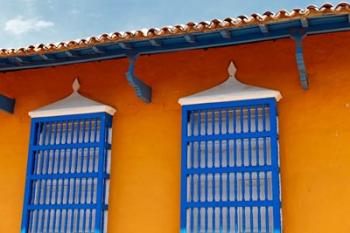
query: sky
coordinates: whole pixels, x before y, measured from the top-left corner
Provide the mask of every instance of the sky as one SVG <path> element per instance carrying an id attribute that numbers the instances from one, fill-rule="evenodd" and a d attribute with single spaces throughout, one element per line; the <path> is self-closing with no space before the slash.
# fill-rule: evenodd
<path id="1" fill-rule="evenodd" d="M 236 17 L 240 15 L 250 15 L 253 13 L 263 13 L 267 11 L 275 12 L 281 9 L 290 10 L 296 8 L 304 8 L 310 5 L 315 5 L 320 6 L 326 2 L 318 0 L 171 0 L 58 0 L 0 0 L 0 48 L 15 48 L 26 47 L 30 45 L 44 44 L 79 39 L 99 35 L 103 33 L 110 33 L 118 31 L 128 31 L 146 28 L 159 27 L 177 24 L 182 24 L 192 21 L 196 22 L 205 21 L 215 18 L 222 19 L 229 17 Z M 339 1 L 327 1 L 335 6 Z"/>

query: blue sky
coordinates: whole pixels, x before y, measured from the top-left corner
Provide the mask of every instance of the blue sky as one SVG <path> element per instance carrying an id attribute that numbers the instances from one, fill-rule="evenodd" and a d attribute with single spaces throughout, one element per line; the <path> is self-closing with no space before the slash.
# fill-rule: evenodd
<path id="1" fill-rule="evenodd" d="M 216 18 L 223 19 L 227 17 L 236 17 L 243 14 L 248 15 L 255 12 L 262 13 L 268 10 L 275 12 L 280 9 L 304 8 L 309 5 L 314 4 L 320 6 L 325 1 L 311 0 L 224 0 L 178 0 L 176 1 L 158 0 L 41 0 L 0 0 L 1 7 L 0 22 L 0 48 L 17 48 L 34 44 L 58 42 L 81 38 L 118 31 L 124 31 L 184 23 L 191 21 L 199 22 Z M 328 1 L 333 4 L 337 4 L 339 1 Z"/>

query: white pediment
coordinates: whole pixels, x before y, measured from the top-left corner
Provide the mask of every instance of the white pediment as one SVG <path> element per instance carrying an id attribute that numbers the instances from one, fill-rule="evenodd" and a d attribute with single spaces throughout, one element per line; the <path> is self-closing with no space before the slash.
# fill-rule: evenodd
<path id="1" fill-rule="evenodd" d="M 81 114 L 101 112 L 105 112 L 113 116 L 116 110 L 112 107 L 87 98 L 81 95 L 78 91 L 80 86 L 78 80 L 76 79 L 73 84 L 73 93 L 67 97 L 58 101 L 30 112 L 29 111 L 29 116 L 33 118 L 42 117 L 69 115 Z"/>
<path id="2" fill-rule="evenodd" d="M 228 69 L 229 76 L 227 80 L 217 86 L 201 92 L 185 97 L 179 99 L 179 105 L 187 105 L 207 103 L 224 102 L 233 101 L 254 99 L 269 98 L 275 98 L 278 102 L 282 97 L 279 91 L 258 87 L 245 84 L 238 81 L 235 76 L 236 68 L 233 62 L 231 62 Z"/>

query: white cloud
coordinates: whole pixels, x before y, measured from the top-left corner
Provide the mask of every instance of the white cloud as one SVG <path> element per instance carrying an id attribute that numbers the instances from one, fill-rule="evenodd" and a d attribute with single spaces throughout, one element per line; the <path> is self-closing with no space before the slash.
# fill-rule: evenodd
<path id="1" fill-rule="evenodd" d="M 19 16 L 17 17 L 6 21 L 4 30 L 8 32 L 16 35 L 20 35 L 31 31 L 39 31 L 44 29 L 49 28 L 54 26 L 54 22 L 50 21 L 43 20 L 39 20 L 34 18 L 30 19 L 23 19 L 23 17 Z"/>

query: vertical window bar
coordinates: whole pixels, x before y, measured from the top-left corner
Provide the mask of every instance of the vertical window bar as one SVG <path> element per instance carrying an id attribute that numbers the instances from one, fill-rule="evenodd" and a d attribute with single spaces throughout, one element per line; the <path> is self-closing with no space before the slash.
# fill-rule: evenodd
<path id="1" fill-rule="evenodd" d="M 53 209 L 54 210 L 51 210 L 53 216 L 52 217 L 52 221 L 51 219 L 52 223 L 51 225 L 50 223 L 51 231 L 50 230 L 49 228 L 49 232 L 55 232 L 57 231 L 55 230 L 56 224 L 56 214 L 57 210 Z"/>
<path id="2" fill-rule="evenodd" d="M 58 126 L 58 122 L 53 122 L 54 126 L 53 135 L 53 143 L 51 144 L 56 145 L 57 143 L 57 138 L 58 134 L 57 136 L 58 132 L 58 129 L 57 131 Z"/>
<path id="3" fill-rule="evenodd" d="M 69 167 L 69 173 L 74 172 L 73 167 L 73 148 L 68 149 L 70 150 Z M 75 122 L 71 121 L 71 125 L 70 140 L 69 140 L 70 142 L 68 143 L 72 143 L 73 142 L 74 132 L 74 123 Z"/>
<path id="4" fill-rule="evenodd" d="M 49 134 L 47 136 L 48 140 L 47 145 L 53 145 L 51 144 L 52 132 L 52 126 L 53 128 L 52 124 L 54 123 L 50 122 L 48 125 L 48 129 L 47 132 L 48 130 L 47 134 Z"/>
<path id="5" fill-rule="evenodd" d="M 223 232 L 223 220 L 222 207 L 219 207 L 218 210 L 219 225 L 219 230 L 218 228 L 219 232 Z"/>
<path id="6" fill-rule="evenodd" d="M 92 120 L 88 120 L 89 123 L 88 128 L 88 134 L 87 141 L 85 142 L 90 143 L 91 142 L 92 128 Z"/>
<path id="7" fill-rule="evenodd" d="M 77 127 L 77 131 L 76 132 L 77 136 L 75 138 L 75 143 L 79 143 L 80 142 L 79 138 L 80 140 L 80 135 L 81 125 L 81 121 L 77 120 L 76 123 Z"/>
<path id="8" fill-rule="evenodd" d="M 87 150 L 87 155 L 86 159 L 87 159 L 86 165 L 86 169 L 85 172 L 90 172 L 90 166 L 91 154 L 91 150 L 93 149 L 89 148 Z M 92 169 L 91 172 L 93 172 Z"/>
<path id="9" fill-rule="evenodd" d="M 63 174 L 67 172 L 68 174 L 67 167 L 68 169 L 67 162 L 67 149 L 63 149 L 62 151 L 63 153 L 62 158 L 63 156 L 62 160 L 63 160 L 62 172 Z"/>
<path id="10" fill-rule="evenodd" d="M 208 212 L 208 207 L 204 208 L 204 220 L 205 224 L 204 225 L 204 231 L 202 232 L 207 232 L 208 226 L 209 217 Z"/>
<path id="11" fill-rule="evenodd" d="M 39 225 L 40 219 L 40 215 L 39 215 L 41 210 L 36 210 L 36 219 L 35 217 L 36 222 L 33 224 L 35 224 L 35 228 L 33 228 L 33 232 L 39 232 Z"/>
<path id="12" fill-rule="evenodd" d="M 222 145 L 222 140 L 219 140 L 217 141 L 219 145 L 218 144 L 219 148 L 218 154 L 219 160 L 219 165 L 218 167 L 222 168 L 223 166 L 223 160 Z"/>
<path id="13" fill-rule="evenodd" d="M 97 142 L 98 128 L 98 118 L 95 119 L 94 133 L 93 142 Z"/>
<path id="14" fill-rule="evenodd" d="M 263 121 L 262 119 L 263 126 L 263 130 L 265 133 L 266 129 L 266 116 L 265 105 L 262 105 L 262 113 Z"/>
<path id="15" fill-rule="evenodd" d="M 208 166 L 208 142 L 206 139 L 205 144 L 205 168 L 209 167 Z M 205 123 L 204 121 L 205 127 L 205 135 L 208 136 L 208 111 L 205 111 Z"/>
<path id="16" fill-rule="evenodd" d="M 83 168 L 85 157 L 85 149 L 88 149 L 86 148 L 81 148 L 80 163 L 80 168 L 79 172 L 82 173 L 83 173 Z"/>
<path id="17" fill-rule="evenodd" d="M 80 232 L 80 219 L 81 209 L 77 209 L 75 210 L 77 214 L 76 222 L 75 226 L 76 224 L 76 232 Z"/>
<path id="18" fill-rule="evenodd" d="M 253 220 L 254 216 L 253 211 L 253 207 L 249 207 L 250 213 L 250 232 L 254 232 L 254 218 Z"/>
<path id="19" fill-rule="evenodd" d="M 75 152 L 74 155 L 74 173 L 78 173 L 78 166 L 79 156 L 78 158 L 79 154 L 79 148 L 74 148 L 76 149 L 71 149 Z"/>
<path id="20" fill-rule="evenodd" d="M 238 107 L 232 107 L 232 133 L 234 134 L 238 133 L 238 126 L 240 125 L 238 121 L 239 119 L 239 112 Z"/>
<path id="21" fill-rule="evenodd" d="M 196 142 L 192 142 L 191 144 L 190 142 L 190 163 L 189 168 L 193 168 L 194 166 L 194 143 Z M 192 113 L 190 114 L 191 122 L 191 134 L 193 137 L 194 133 L 194 122 L 195 120 L 194 113 Z"/>
<path id="22" fill-rule="evenodd" d="M 93 213 L 92 209 L 90 209 L 89 222 L 89 231 L 92 232 L 93 228 L 93 223 L 92 225 L 93 221 Z"/>
<path id="23" fill-rule="evenodd" d="M 229 134 L 229 130 L 230 132 L 229 127 L 229 110 L 227 110 L 225 111 L 226 115 L 225 117 L 226 129 L 226 134 Z"/>
<path id="24" fill-rule="evenodd" d="M 74 213 L 75 213 L 74 209 L 71 209 L 70 212 L 70 232 L 72 233 L 77 231 L 74 229 L 76 226 L 74 223 L 75 218 L 74 217 Z"/>
<path id="25" fill-rule="evenodd" d="M 265 222 L 266 220 L 265 224 L 266 232 L 270 232 L 269 225 L 269 219 L 268 208 L 266 205 L 264 209 L 265 209 Z"/>
<path id="26" fill-rule="evenodd" d="M 251 132 L 251 108 L 249 105 L 247 108 L 247 120 L 248 130 L 247 130 L 250 134 Z"/>
<path id="27" fill-rule="evenodd" d="M 68 218 L 67 209 L 62 209 L 61 213 L 62 225 L 60 225 L 60 228 L 62 232 L 68 232 L 67 229 L 68 229 L 67 226 Z"/>
<path id="28" fill-rule="evenodd" d="M 86 128 L 86 120 L 83 120 L 82 123 L 82 136 L 80 142 L 80 143 L 84 143 Z"/>
<path id="29" fill-rule="evenodd" d="M 44 231 L 47 219 L 47 211 L 48 210 L 44 209 L 42 211 L 42 217 L 41 228 L 41 232 L 43 232 Z"/>
<path id="30" fill-rule="evenodd" d="M 212 110 L 211 113 L 211 130 L 212 128 L 211 133 L 213 135 L 215 135 L 215 110 Z"/>
<path id="31" fill-rule="evenodd" d="M 57 212 L 56 222 L 55 226 L 54 231 L 55 232 L 61 233 L 62 232 L 60 228 L 62 225 L 62 211 L 63 211 L 61 208 L 60 210 L 56 210 Z"/>
<path id="32" fill-rule="evenodd" d="M 95 204 L 94 198 L 95 188 L 95 180 L 93 177 L 91 180 L 91 193 L 90 202 L 91 204 Z"/>
<path id="33" fill-rule="evenodd" d="M 191 175 L 190 178 L 190 201 L 193 202 L 194 202 L 194 175 Z"/>
<path id="34" fill-rule="evenodd" d="M 227 209 L 227 232 L 230 233 L 232 232 L 231 225 L 231 209 L 229 206 Z"/>
<path id="35" fill-rule="evenodd" d="M 198 136 L 202 135 L 202 131 L 201 127 L 202 129 L 201 124 L 201 111 L 198 111 L 197 113 L 198 125 L 197 123 L 198 130 L 197 128 L 198 131 L 198 135 L 197 133 Z"/>
<path id="36" fill-rule="evenodd" d="M 86 232 L 86 211 L 88 210 L 84 209 L 82 210 L 83 214 L 82 219 L 83 220 L 82 227 L 82 232 Z"/>
<path id="37" fill-rule="evenodd" d="M 38 145 L 46 145 L 46 137 L 47 127 L 48 123 L 44 122 L 45 123 L 37 123 L 39 124 L 43 124 L 42 135 L 42 140 L 41 144 Z M 36 139 L 35 142 L 37 145 Z"/>

